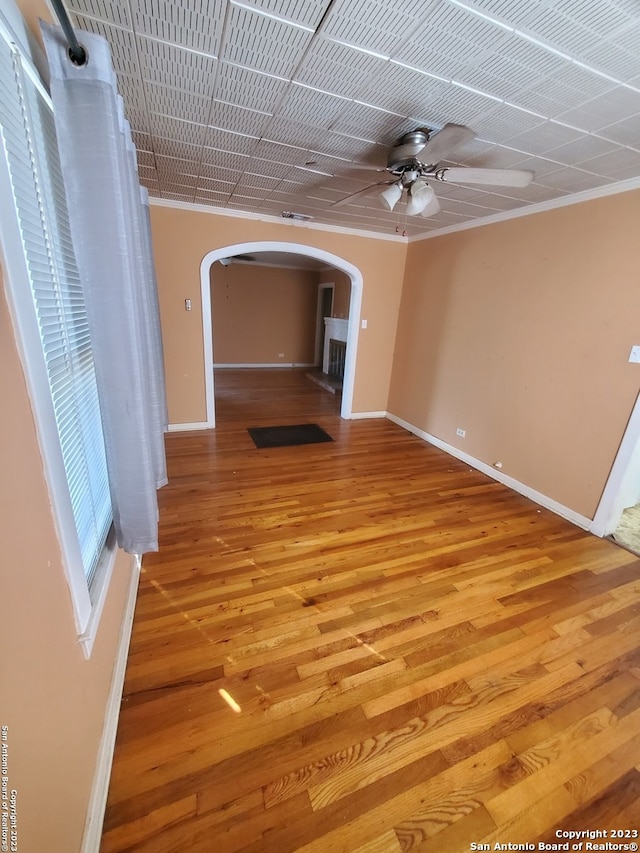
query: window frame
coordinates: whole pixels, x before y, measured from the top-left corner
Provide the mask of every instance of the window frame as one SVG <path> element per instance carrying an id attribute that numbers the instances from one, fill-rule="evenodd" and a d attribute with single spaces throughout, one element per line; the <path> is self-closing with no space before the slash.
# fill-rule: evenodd
<path id="1" fill-rule="evenodd" d="M 71 597 L 78 640 L 86 658 L 90 657 L 108 590 L 117 551 L 112 525 L 90 582 L 86 577 L 64 464 L 38 319 L 32 296 L 32 285 L 17 208 L 14 202 L 14 191 L 7 159 L 2 151 L 0 155 L 0 197 L 11 199 L 11 203 L 0 206 L 0 260 L 4 272 L 5 288 L 15 336 L 30 399 L 54 521 L 60 545 L 62 562 Z M 0 11 L 0 37 L 20 59 L 22 71 L 36 87 L 50 110 L 51 100 L 30 57 L 4 15 Z"/>

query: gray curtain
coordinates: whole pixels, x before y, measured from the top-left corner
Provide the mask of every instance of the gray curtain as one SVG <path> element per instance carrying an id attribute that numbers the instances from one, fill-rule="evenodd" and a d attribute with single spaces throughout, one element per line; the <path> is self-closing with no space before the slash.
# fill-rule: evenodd
<path id="1" fill-rule="evenodd" d="M 88 53 L 88 61 L 79 68 L 70 61 L 61 28 L 41 24 L 51 75 L 51 94 L 75 255 L 83 286 L 88 315 L 103 426 L 117 543 L 126 551 L 139 554 L 158 549 L 158 516 L 157 489 L 167 482 L 163 435 L 167 422 L 161 337 L 147 198 L 138 181 L 135 151 L 117 87 L 108 44 L 101 36 L 83 32 L 77 35 Z"/>

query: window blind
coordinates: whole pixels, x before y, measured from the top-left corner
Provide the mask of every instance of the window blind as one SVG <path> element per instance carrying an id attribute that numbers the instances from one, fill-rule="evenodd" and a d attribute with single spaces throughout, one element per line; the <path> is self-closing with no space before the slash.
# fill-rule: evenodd
<path id="1" fill-rule="evenodd" d="M 98 396 L 84 300 L 73 251 L 51 107 L 41 90 L 23 70 L 18 50 L 0 38 L 0 84 L 3 94 L 0 104 L 0 125 L 31 286 L 34 310 L 37 318 L 69 493 L 85 575 L 89 584 L 100 558 L 112 520 L 112 513 Z"/>

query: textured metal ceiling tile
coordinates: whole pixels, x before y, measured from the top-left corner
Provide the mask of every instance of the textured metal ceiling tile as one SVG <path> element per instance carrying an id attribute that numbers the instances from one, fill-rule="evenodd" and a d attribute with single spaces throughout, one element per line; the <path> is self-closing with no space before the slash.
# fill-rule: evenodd
<path id="1" fill-rule="evenodd" d="M 636 115 L 617 123 L 601 128 L 599 132 L 601 136 L 623 145 L 627 145 L 640 150 L 640 115 Z"/>
<path id="2" fill-rule="evenodd" d="M 237 66 L 222 62 L 219 67 L 214 96 L 218 100 L 247 108 L 269 113 L 273 111 L 276 105 L 281 98 L 288 84 L 286 81 L 263 74 L 259 72 L 241 68 Z"/>
<path id="3" fill-rule="evenodd" d="M 615 160 L 614 153 L 618 150 L 618 146 L 611 142 L 592 136 L 586 136 L 582 135 L 573 141 L 547 151 L 548 156 L 564 164 L 579 164 L 584 167 L 584 161 L 603 155 Z"/>
<path id="4" fill-rule="evenodd" d="M 271 118 L 269 114 L 263 113 L 218 101 L 213 101 L 208 120 L 209 126 L 215 128 L 242 136 L 251 136 L 257 138 L 262 136 Z"/>
<path id="5" fill-rule="evenodd" d="M 406 34 L 415 30 L 419 22 L 429 18 L 432 10 L 438 4 L 430 0 L 373 0 L 337 0 L 323 25 L 323 34 L 345 42 L 387 55 L 391 54 L 400 41 L 404 39 Z"/>
<path id="6" fill-rule="evenodd" d="M 147 83 L 145 87 L 145 98 L 150 112 L 198 124 L 206 121 L 212 104 L 210 98 L 200 95 L 151 83 Z"/>
<path id="7" fill-rule="evenodd" d="M 235 133 L 218 128 L 208 127 L 206 131 L 204 145 L 209 148 L 249 155 L 254 152 L 258 139 L 257 137 Z"/>
<path id="8" fill-rule="evenodd" d="M 292 74 L 310 42 L 313 34 L 308 31 L 251 11 L 244 7 L 231 5 L 220 58 L 251 69 L 288 78 Z"/>
<path id="9" fill-rule="evenodd" d="M 207 97 L 212 97 L 217 65 L 216 59 L 170 44 L 138 35 L 136 41 L 143 80 Z"/>
<path id="10" fill-rule="evenodd" d="M 331 130 L 335 132 L 353 136 L 374 143 L 378 141 L 391 146 L 402 132 L 405 116 L 354 103 L 349 110 L 342 114 L 333 124 Z"/>
<path id="11" fill-rule="evenodd" d="M 245 172 L 239 181 L 237 186 L 244 189 L 251 188 L 262 191 L 263 192 L 275 189 L 281 182 L 279 178 L 258 175 L 247 172 Z"/>
<path id="12" fill-rule="evenodd" d="M 137 153 L 137 160 L 138 168 L 141 169 L 142 167 L 155 169 L 155 158 L 153 152 L 139 150 L 135 153 Z"/>
<path id="13" fill-rule="evenodd" d="M 199 203 L 224 206 L 230 198 L 230 194 L 222 192 L 203 190 L 199 189 L 195 195 L 195 202 Z"/>
<path id="14" fill-rule="evenodd" d="M 312 29 L 316 28 L 330 4 L 328 0 L 248 0 L 248 5 L 289 22 L 294 22 Z"/>
<path id="15" fill-rule="evenodd" d="M 150 134 L 138 131 L 132 129 L 132 140 L 135 146 L 138 151 L 143 150 L 148 151 L 152 150 L 151 139 L 152 138 Z"/>
<path id="16" fill-rule="evenodd" d="M 311 125 L 315 127 L 328 128 L 343 113 L 350 108 L 351 100 L 343 98 L 311 88 L 297 84 L 292 84 L 288 90 L 286 96 L 277 112 L 278 116 L 298 123 Z"/>
<path id="17" fill-rule="evenodd" d="M 270 177 L 284 178 L 294 166 L 287 164 L 263 159 L 253 156 L 250 167 L 253 172 Z"/>
<path id="18" fill-rule="evenodd" d="M 203 147 L 174 139 L 169 139 L 158 136 L 154 136 L 151 143 L 154 153 L 160 156 L 169 157 L 187 162 L 196 162 L 200 159 Z"/>
<path id="19" fill-rule="evenodd" d="M 219 50 L 225 8 L 226 4 L 225 0 L 131 0 L 134 27 L 137 33 L 216 56 Z"/>
<path id="20" fill-rule="evenodd" d="M 640 134 L 640 93 L 620 82 L 640 88 L 640 18 L 636 0 L 333 0 L 91 0 L 68 0 L 74 24 L 108 39 L 138 154 L 141 182 L 156 196 L 248 211 L 308 208 L 316 220 L 375 231 L 417 233 L 640 176 Z M 451 208 L 425 221 L 406 218 L 404 200 L 391 215 L 378 206 L 377 190 L 338 210 L 330 203 L 390 176 L 386 171 L 352 170 L 351 163 L 384 168 L 389 146 L 403 133 L 423 125 L 437 130 L 449 121 L 469 125 L 479 136 L 450 154 L 444 163 L 494 168 L 531 168 L 537 179 L 526 188 L 501 189 L 438 185 L 438 197 Z"/>
<path id="21" fill-rule="evenodd" d="M 363 85 L 368 86 L 384 72 L 388 66 L 388 61 L 355 50 L 320 37 L 314 42 L 295 77 L 297 81 L 343 97 L 352 98 L 359 98 L 362 93 Z"/>
<path id="22" fill-rule="evenodd" d="M 132 24 L 128 9 L 128 4 L 120 2 L 117 0 L 68 0 L 70 1 L 66 4 L 72 18 L 76 14 L 85 15 L 113 23 L 121 27 L 130 28 Z"/>
<path id="23" fill-rule="evenodd" d="M 229 152 L 221 151 L 209 148 L 205 148 L 203 152 L 203 163 L 234 171 L 244 172 L 249 166 L 251 157 L 246 156 Z"/>
<path id="24" fill-rule="evenodd" d="M 192 145 L 202 145 L 205 134 L 205 127 L 199 124 L 184 121 L 167 116 L 152 113 L 150 116 L 150 125 L 153 135 L 186 143 Z"/>

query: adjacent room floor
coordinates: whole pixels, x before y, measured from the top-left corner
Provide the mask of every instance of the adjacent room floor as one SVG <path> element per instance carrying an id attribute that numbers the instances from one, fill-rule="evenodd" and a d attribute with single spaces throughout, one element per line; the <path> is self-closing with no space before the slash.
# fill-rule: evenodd
<path id="1" fill-rule="evenodd" d="M 161 491 L 161 550 L 144 558 L 101 851 L 282 853 L 396 853 L 401 850 L 458 853 L 510 844 L 558 843 L 557 830 L 637 830 L 640 825 L 640 561 L 633 553 L 585 532 L 385 420 L 340 420 L 339 399 L 295 371 L 217 371 L 217 430 L 167 435 L 169 485 Z M 335 441 L 295 447 L 255 448 L 248 427 L 317 422 Z"/>
<path id="2" fill-rule="evenodd" d="M 612 539 L 620 545 L 627 548 L 636 554 L 640 554 L 640 504 L 628 508 L 624 510 L 618 526 L 612 535 Z"/>

